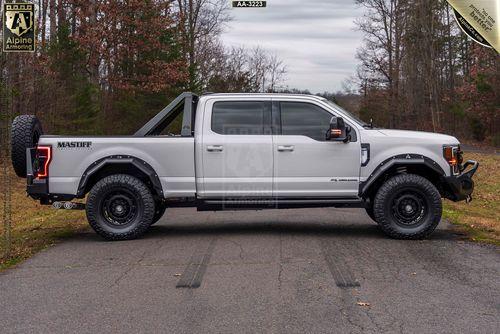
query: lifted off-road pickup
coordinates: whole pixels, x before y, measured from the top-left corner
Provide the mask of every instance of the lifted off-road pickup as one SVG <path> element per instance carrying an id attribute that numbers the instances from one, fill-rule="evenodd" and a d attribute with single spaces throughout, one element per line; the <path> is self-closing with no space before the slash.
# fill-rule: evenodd
<path id="1" fill-rule="evenodd" d="M 184 92 L 133 135 L 120 137 L 80 137 L 43 135 L 41 125 L 34 115 L 17 116 L 12 125 L 12 162 L 17 175 L 27 178 L 27 194 L 42 204 L 50 204 L 57 208 L 85 208 L 89 222 L 95 231 L 106 239 L 117 240 L 137 238 L 162 217 L 167 207 L 194 206 L 201 210 L 247 209 L 314 207 L 363 207 L 385 233 L 394 238 L 413 239 L 426 237 L 435 229 L 441 218 L 442 208 L 441 197 L 455 201 L 470 200 L 474 185 L 472 178 L 479 165 L 476 161 L 463 162 L 458 140 L 450 135 L 374 128 L 327 100 L 317 96 L 276 94 L 208 94 L 200 96 Z M 71 202 L 86 197 L 86 204 Z M 172 135 L 175 124 L 181 130 Z"/>

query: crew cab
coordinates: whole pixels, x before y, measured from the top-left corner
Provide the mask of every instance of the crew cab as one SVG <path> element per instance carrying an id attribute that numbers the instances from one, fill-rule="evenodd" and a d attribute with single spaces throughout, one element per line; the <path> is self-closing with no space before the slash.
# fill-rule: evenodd
<path id="1" fill-rule="evenodd" d="M 140 236 L 161 218 L 168 207 L 193 206 L 199 210 L 270 209 L 316 207 L 362 207 L 387 235 L 395 238 L 414 239 L 427 237 L 441 221 L 442 197 L 455 201 L 470 200 L 474 185 L 472 178 L 479 164 L 470 160 L 464 163 L 458 139 L 442 134 L 376 128 L 322 97 L 307 95 L 273 94 L 207 94 L 199 96 L 192 93 L 183 93 L 131 136 L 88 137 L 43 135 L 40 122 L 34 115 L 19 115 L 12 124 L 12 161 L 17 175 L 27 178 L 27 194 L 42 203 L 68 209 L 85 208 L 90 225 L 102 237 L 113 240 L 131 239 Z M 86 198 L 85 204 L 72 201 Z"/>

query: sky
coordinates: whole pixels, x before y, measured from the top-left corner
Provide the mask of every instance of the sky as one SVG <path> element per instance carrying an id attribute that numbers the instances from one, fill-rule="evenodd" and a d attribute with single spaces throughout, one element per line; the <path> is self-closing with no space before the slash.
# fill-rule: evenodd
<path id="1" fill-rule="evenodd" d="M 252 47 L 259 45 L 267 50 L 276 54 L 285 62 L 287 70 L 287 80 L 284 84 L 291 88 L 308 89 L 313 93 L 341 90 L 343 81 L 355 73 L 358 62 L 355 57 L 356 49 L 362 44 L 362 34 L 355 29 L 354 20 L 363 15 L 363 10 L 356 5 L 353 0 L 267 0 L 267 8 L 232 8 L 230 12 L 233 19 L 228 25 L 222 39 L 226 45 Z"/>

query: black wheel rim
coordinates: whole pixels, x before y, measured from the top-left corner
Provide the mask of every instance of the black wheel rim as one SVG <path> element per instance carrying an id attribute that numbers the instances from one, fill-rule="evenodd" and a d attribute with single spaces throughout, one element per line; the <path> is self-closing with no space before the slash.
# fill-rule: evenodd
<path id="1" fill-rule="evenodd" d="M 391 213 L 397 224 L 403 227 L 416 227 L 424 222 L 428 211 L 427 201 L 425 195 L 420 191 L 413 189 L 409 190 L 407 189 L 396 192 L 392 198 L 391 203 Z"/>
<path id="2" fill-rule="evenodd" d="M 120 228 L 126 227 L 133 223 L 138 216 L 139 208 L 139 203 L 133 193 L 127 190 L 121 189 L 118 191 L 110 191 L 105 194 L 101 203 L 101 211 L 104 218 L 109 225 Z"/>

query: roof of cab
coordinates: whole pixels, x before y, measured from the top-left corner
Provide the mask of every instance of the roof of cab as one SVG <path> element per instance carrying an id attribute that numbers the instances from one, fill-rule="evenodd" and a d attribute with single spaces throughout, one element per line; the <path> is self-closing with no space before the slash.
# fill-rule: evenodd
<path id="1" fill-rule="evenodd" d="M 276 93 L 205 93 L 200 96 L 201 97 L 257 97 L 273 97 L 277 98 L 296 97 L 313 99 L 318 100 L 325 100 L 324 98 L 319 96 L 308 94 L 298 94 Z"/>

